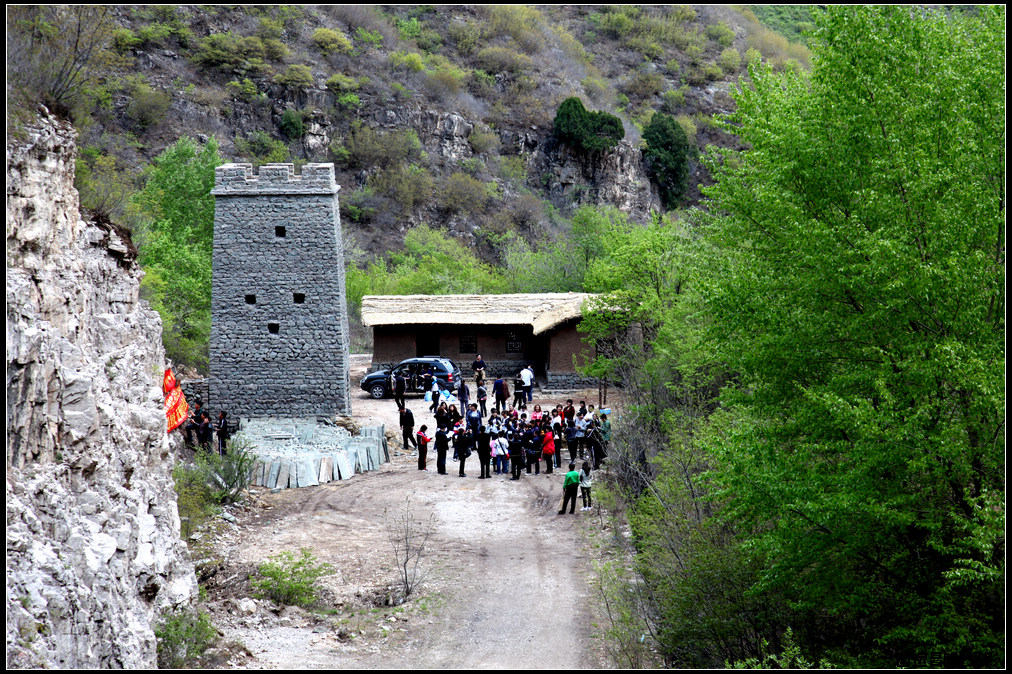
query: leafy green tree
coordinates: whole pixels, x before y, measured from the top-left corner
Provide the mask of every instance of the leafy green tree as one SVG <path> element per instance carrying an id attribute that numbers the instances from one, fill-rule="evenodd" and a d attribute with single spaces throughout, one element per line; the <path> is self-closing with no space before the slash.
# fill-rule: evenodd
<path id="1" fill-rule="evenodd" d="M 989 667 L 1004 661 L 1004 215 L 1004 8 L 983 8 L 977 20 L 900 7 L 831 7 L 821 21 L 811 78 L 752 66 L 751 84 L 735 93 L 737 108 L 724 124 L 749 150 L 717 152 L 710 164 L 717 183 L 709 190 L 709 266 L 700 290 L 716 357 L 738 373 L 740 385 L 725 391 L 722 416 L 731 421 L 710 445 L 718 464 L 710 474 L 726 523 L 747 538 L 747 547 L 765 566 L 751 592 L 786 591 L 809 627 L 795 632 L 801 641 L 818 639 L 868 665 Z"/>
<path id="2" fill-rule="evenodd" d="M 692 148 L 682 127 L 673 116 L 656 112 L 642 134 L 646 145 L 644 156 L 647 162 L 649 174 L 657 182 L 664 207 L 671 209 L 677 206 L 687 187 L 689 162 L 692 152 Z"/>
<path id="3" fill-rule="evenodd" d="M 139 222 L 139 260 L 146 273 L 141 289 L 163 319 L 163 338 L 168 356 L 179 363 L 206 370 L 210 329 L 211 287 L 211 261 L 214 221 L 214 200 L 210 193 L 214 183 L 214 169 L 223 162 L 214 139 L 202 146 L 185 136 L 161 153 L 146 170 L 144 187 L 133 196 L 131 201 Z"/>
<path id="4" fill-rule="evenodd" d="M 607 112 L 593 112 L 586 110 L 580 98 L 572 97 L 565 100 L 558 108 L 554 123 L 554 133 L 559 140 L 576 148 L 589 152 L 609 149 L 617 145 L 625 133 L 621 120 Z"/>

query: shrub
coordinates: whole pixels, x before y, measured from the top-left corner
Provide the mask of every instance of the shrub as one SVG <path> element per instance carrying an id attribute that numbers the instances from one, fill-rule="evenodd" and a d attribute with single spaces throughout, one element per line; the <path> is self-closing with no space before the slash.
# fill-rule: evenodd
<path id="1" fill-rule="evenodd" d="M 352 92 L 358 90 L 362 84 L 360 80 L 341 73 L 334 73 L 326 82 L 326 88 L 335 94 L 339 94 L 347 92 Z"/>
<path id="2" fill-rule="evenodd" d="M 455 172 L 447 179 L 442 192 L 442 207 L 451 212 L 462 212 L 470 214 L 482 210 L 487 197 L 485 185 L 480 181 L 463 173 Z"/>
<path id="3" fill-rule="evenodd" d="M 178 669 L 188 665 L 205 651 L 217 639 L 217 632 L 211 623 L 209 615 L 204 611 L 178 610 L 164 614 L 154 632 L 157 640 L 157 659 L 159 668 L 168 669 Z"/>
<path id="4" fill-rule="evenodd" d="M 660 73 L 654 72 L 649 73 L 645 72 L 641 72 L 636 74 L 633 78 L 624 84 L 623 89 L 627 94 L 642 97 L 652 96 L 658 94 L 663 91 L 666 85 L 664 78 Z"/>
<path id="5" fill-rule="evenodd" d="M 724 71 L 715 63 L 708 63 L 702 66 L 701 71 L 704 77 L 708 81 L 715 81 L 724 77 Z"/>
<path id="6" fill-rule="evenodd" d="M 318 28 L 312 34 L 311 39 L 316 46 L 325 56 L 334 53 L 347 53 L 353 50 L 353 46 L 350 40 L 343 32 L 327 28 Z"/>
<path id="7" fill-rule="evenodd" d="M 509 35 L 525 51 L 529 53 L 537 53 L 544 46 L 544 34 L 539 28 L 541 21 L 541 15 L 539 11 L 530 7 L 522 5 L 496 5 L 488 9 L 490 33 L 494 36 L 503 35 Z"/>
<path id="8" fill-rule="evenodd" d="M 283 113 L 279 125 L 279 129 L 281 133 L 291 140 L 301 139 L 305 131 L 305 127 L 302 114 L 296 110 L 290 109 L 286 109 Z"/>
<path id="9" fill-rule="evenodd" d="M 122 53 L 128 51 L 141 43 L 141 39 L 136 36 L 131 30 L 124 28 L 117 28 L 113 33 L 113 45 L 116 51 Z"/>
<path id="10" fill-rule="evenodd" d="M 483 70 L 492 73 L 506 72 L 511 73 L 519 73 L 532 67 L 532 61 L 530 57 L 515 50 L 504 47 L 487 47 L 478 52 L 476 58 L 479 65 Z"/>
<path id="11" fill-rule="evenodd" d="M 408 20 L 396 19 L 396 24 L 401 40 L 407 40 L 414 39 L 420 36 L 423 28 L 417 17 L 412 17 Z"/>
<path id="12" fill-rule="evenodd" d="M 662 107 L 664 111 L 672 114 L 681 108 L 685 106 L 688 87 L 684 85 L 675 90 L 668 90 L 662 96 Z"/>
<path id="13" fill-rule="evenodd" d="M 367 168 L 373 166 L 387 166 L 409 160 L 421 158 L 421 144 L 415 132 L 409 129 L 389 132 L 379 131 L 367 126 L 357 120 L 352 123 L 345 145 L 349 155 L 349 165 L 354 168 Z"/>
<path id="14" fill-rule="evenodd" d="M 574 147 L 587 151 L 605 150 L 615 146 L 624 136 L 624 129 L 620 119 L 605 112 L 591 112 L 586 110 L 579 98 L 572 97 L 563 101 L 558 110 L 554 122 L 555 134 L 558 139 Z"/>
<path id="15" fill-rule="evenodd" d="M 491 154 L 497 152 L 500 146 L 500 140 L 497 134 L 493 131 L 474 127 L 471 132 L 468 139 L 472 150 L 478 154 Z"/>
<path id="16" fill-rule="evenodd" d="M 721 52 L 716 62 L 724 72 L 729 73 L 737 71 L 741 65 L 741 55 L 735 48 L 729 47 Z"/>
<path id="17" fill-rule="evenodd" d="M 402 214 L 410 213 L 417 205 L 425 201 L 430 197 L 433 187 L 433 180 L 427 171 L 415 165 L 401 165 L 395 167 L 385 168 L 369 179 L 369 186 L 386 195 L 398 204 Z"/>
<path id="18" fill-rule="evenodd" d="M 356 28 L 354 37 L 358 41 L 377 49 L 383 46 L 384 39 L 383 34 L 378 31 L 370 31 L 360 26 Z"/>
<path id="19" fill-rule="evenodd" d="M 289 551 L 284 551 L 271 557 L 269 561 L 258 566 L 257 571 L 260 577 L 253 580 L 252 584 L 256 591 L 255 596 L 269 599 L 282 606 L 294 605 L 306 607 L 316 603 L 318 592 L 317 581 L 323 576 L 333 573 L 333 567 L 325 563 L 318 563 L 310 548 L 302 548 L 300 557 L 296 558 L 295 554 Z"/>
<path id="20" fill-rule="evenodd" d="M 248 78 L 244 78 L 241 80 L 232 80 L 226 84 L 226 91 L 232 98 L 241 100 L 247 102 L 262 102 L 266 100 L 266 94 L 260 92 L 258 86 L 253 81 Z"/>
<path id="21" fill-rule="evenodd" d="M 733 43 L 735 35 L 733 30 L 722 21 L 720 21 L 716 24 L 705 27 L 705 33 L 708 38 L 717 42 L 724 47 L 730 47 Z"/>
<path id="22" fill-rule="evenodd" d="M 289 157 L 289 151 L 287 145 L 281 141 L 274 139 L 264 131 L 255 131 L 249 133 L 245 139 L 237 135 L 234 141 L 236 152 L 250 159 L 257 166 L 268 163 L 286 162 Z"/>
<path id="23" fill-rule="evenodd" d="M 389 54 L 388 58 L 392 67 L 396 69 L 402 69 L 415 72 L 423 71 L 425 67 L 422 56 L 416 52 L 406 52 L 396 51 Z"/>
<path id="24" fill-rule="evenodd" d="M 76 163 L 75 178 L 75 186 L 79 192 L 81 205 L 103 216 L 118 219 L 123 215 L 124 207 L 134 190 L 130 184 L 126 171 L 119 170 L 116 164 L 116 158 L 111 155 L 101 154 L 96 150 L 86 150 L 81 151 Z"/>
<path id="25" fill-rule="evenodd" d="M 126 110 L 127 115 L 137 123 L 140 128 L 144 130 L 157 123 L 165 117 L 171 102 L 171 97 L 168 93 L 158 91 L 145 84 L 141 84 L 134 89 L 132 99 Z"/>
<path id="26" fill-rule="evenodd" d="M 455 42 L 456 48 L 459 54 L 463 56 L 468 56 L 474 53 L 483 42 L 486 36 L 483 24 L 473 21 L 464 21 L 456 17 L 450 24 L 447 30 L 448 37 Z"/>
<path id="27" fill-rule="evenodd" d="M 308 66 L 297 64 L 291 64 L 285 70 L 274 77 L 274 82 L 284 86 L 298 88 L 307 88 L 313 86 L 314 83 L 311 71 Z"/>
<path id="28" fill-rule="evenodd" d="M 356 93 L 347 92 L 337 96 L 335 100 L 336 105 L 343 110 L 349 110 L 358 108 L 361 103 L 360 97 Z"/>

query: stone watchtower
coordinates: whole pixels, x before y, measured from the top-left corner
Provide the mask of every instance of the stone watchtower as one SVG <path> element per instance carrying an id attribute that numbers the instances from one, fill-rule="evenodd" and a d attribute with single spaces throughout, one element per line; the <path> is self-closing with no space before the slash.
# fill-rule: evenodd
<path id="1" fill-rule="evenodd" d="M 293 164 L 267 164 L 254 177 L 251 164 L 226 164 L 216 169 L 212 299 L 212 324 L 210 342 L 210 405 L 235 417 L 285 416 L 292 417 L 350 415 L 349 358 L 344 259 L 334 164 L 306 164 L 300 177 L 294 174 Z"/>

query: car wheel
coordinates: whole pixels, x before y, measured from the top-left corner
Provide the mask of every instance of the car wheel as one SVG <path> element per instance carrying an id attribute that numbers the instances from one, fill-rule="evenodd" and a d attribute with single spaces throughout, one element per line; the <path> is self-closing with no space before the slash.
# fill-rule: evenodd
<path id="1" fill-rule="evenodd" d="M 375 399 L 383 399 L 386 395 L 386 389 L 384 385 L 378 383 L 372 385 L 369 390 L 371 397 Z"/>

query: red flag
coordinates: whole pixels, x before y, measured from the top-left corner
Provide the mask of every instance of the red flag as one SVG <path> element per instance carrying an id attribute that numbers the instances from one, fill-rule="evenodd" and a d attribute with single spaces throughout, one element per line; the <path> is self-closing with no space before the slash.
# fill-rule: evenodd
<path id="1" fill-rule="evenodd" d="M 166 369 L 163 382 L 163 389 L 165 393 L 164 408 L 167 420 L 168 428 L 168 432 L 173 431 L 186 421 L 188 414 L 188 404 L 182 390 L 170 369 Z"/>

